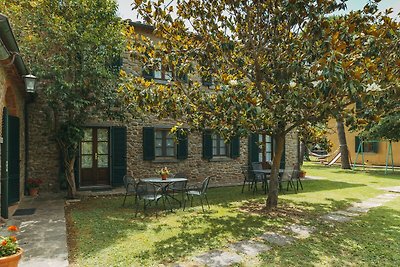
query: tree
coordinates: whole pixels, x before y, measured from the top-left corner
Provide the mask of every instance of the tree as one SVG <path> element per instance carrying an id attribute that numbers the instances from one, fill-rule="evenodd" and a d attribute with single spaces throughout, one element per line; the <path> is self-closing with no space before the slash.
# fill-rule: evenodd
<path id="1" fill-rule="evenodd" d="M 276 208 L 278 203 L 278 172 L 286 135 L 297 128 L 309 123 L 314 124 L 324 120 L 329 116 L 333 98 L 339 93 L 346 94 L 345 90 L 327 85 L 323 79 L 329 75 L 335 75 L 335 79 L 330 80 L 332 86 L 334 80 L 343 79 L 343 70 L 326 72 L 331 67 L 335 68 L 340 63 L 335 60 L 335 55 L 343 52 L 343 48 L 340 44 L 340 35 L 331 31 L 328 15 L 337 10 L 346 7 L 343 1 L 231 1 L 225 0 L 203 1 L 180 1 L 173 7 L 162 1 L 154 2 L 137 0 L 135 7 L 147 23 L 154 26 L 154 33 L 161 38 L 161 42 L 155 43 L 143 36 L 132 34 L 131 47 L 133 51 L 132 56 L 135 60 L 140 60 L 147 71 L 158 67 L 158 60 L 176 72 L 175 79 L 166 84 L 158 84 L 140 77 L 126 83 L 126 96 L 129 102 L 136 102 L 144 109 L 155 113 L 160 117 L 169 116 L 181 122 L 187 122 L 195 129 L 211 128 L 216 130 L 225 137 L 240 135 L 245 136 L 251 132 L 271 135 L 275 141 L 275 150 L 268 196 L 266 203 L 268 209 Z M 197 74 L 214 83 L 206 91 L 194 78 Z M 178 77 L 189 72 L 189 83 L 182 82 Z M 331 49 L 327 54 L 321 46 Z M 349 57 L 350 63 L 356 59 Z"/>
<path id="2" fill-rule="evenodd" d="M 4 11 L 10 18 L 23 54 L 29 62 L 33 72 L 39 77 L 44 98 L 53 113 L 53 131 L 63 157 L 65 169 L 65 176 L 69 185 L 69 196 L 74 198 L 76 191 L 74 172 L 74 166 L 79 142 L 83 136 L 83 127 L 88 118 L 109 118 L 111 114 L 119 114 L 112 108 L 117 108 L 119 102 L 117 92 L 119 73 L 118 63 L 124 47 L 123 25 L 116 15 L 117 5 L 114 0 L 66 0 L 62 1 L 44 0 L 12 0 L 6 2 Z"/>

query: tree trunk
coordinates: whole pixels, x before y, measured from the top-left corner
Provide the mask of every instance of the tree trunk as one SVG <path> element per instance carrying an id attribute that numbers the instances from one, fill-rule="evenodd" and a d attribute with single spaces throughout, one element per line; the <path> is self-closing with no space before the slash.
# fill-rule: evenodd
<path id="1" fill-rule="evenodd" d="M 285 135 L 283 134 L 278 134 L 275 136 L 275 154 L 273 160 L 271 173 L 269 185 L 269 190 L 267 199 L 266 203 L 267 209 L 268 210 L 276 209 L 278 204 L 279 183 L 278 179 L 279 175 L 279 171 L 281 159 L 284 148 Z"/>
<path id="2" fill-rule="evenodd" d="M 76 158 L 76 156 L 73 156 L 70 158 L 67 156 L 64 157 L 65 173 L 66 179 L 68 183 L 68 192 L 67 197 L 72 199 L 76 197 L 76 187 L 74 169 L 74 165 Z"/>
<path id="3" fill-rule="evenodd" d="M 339 115 L 338 115 L 336 119 L 337 123 L 337 129 L 339 142 L 340 146 L 341 160 L 341 168 L 344 169 L 351 169 L 351 167 L 349 159 L 349 153 L 347 145 L 345 131 L 343 118 L 341 114 Z"/>

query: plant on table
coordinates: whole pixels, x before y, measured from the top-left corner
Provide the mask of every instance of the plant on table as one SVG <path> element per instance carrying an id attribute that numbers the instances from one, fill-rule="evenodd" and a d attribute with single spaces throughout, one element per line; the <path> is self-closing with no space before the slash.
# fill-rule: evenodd
<path id="1" fill-rule="evenodd" d="M 170 173 L 169 169 L 166 167 L 164 167 L 157 171 L 157 172 L 163 179 L 167 177 Z"/>

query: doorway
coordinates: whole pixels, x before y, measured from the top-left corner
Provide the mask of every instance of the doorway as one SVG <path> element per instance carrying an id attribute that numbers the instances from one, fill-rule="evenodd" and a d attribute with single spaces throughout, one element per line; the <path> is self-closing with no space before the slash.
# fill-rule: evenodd
<path id="1" fill-rule="evenodd" d="M 80 187 L 91 186 L 110 186 L 110 179 L 110 133 L 109 128 L 92 127 L 84 129 L 84 137 L 81 142 L 80 149 Z"/>

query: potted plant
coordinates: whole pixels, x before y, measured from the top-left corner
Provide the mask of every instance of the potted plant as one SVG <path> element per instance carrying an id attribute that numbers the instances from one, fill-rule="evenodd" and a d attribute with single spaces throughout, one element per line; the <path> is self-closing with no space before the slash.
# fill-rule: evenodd
<path id="1" fill-rule="evenodd" d="M 38 178 L 28 178 L 26 184 L 29 191 L 30 196 L 34 196 L 34 197 L 38 195 L 39 187 L 42 183 L 42 180 Z"/>
<path id="2" fill-rule="evenodd" d="M 300 178 L 304 178 L 306 174 L 306 171 L 302 170 L 299 171 L 299 176 Z"/>
<path id="3" fill-rule="evenodd" d="M 0 235 L 0 267 L 17 267 L 23 251 L 18 245 L 17 239 L 14 235 L 10 235 L 4 236 Z M 14 225 L 10 225 L 7 229 L 9 233 L 13 233 L 18 231 L 18 228 Z"/>
<path id="4" fill-rule="evenodd" d="M 156 172 L 161 176 L 162 180 L 166 180 L 168 176 L 170 173 L 169 169 L 166 167 L 161 168 L 159 171 Z"/>

